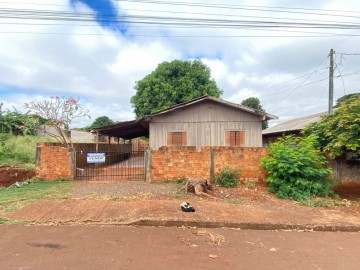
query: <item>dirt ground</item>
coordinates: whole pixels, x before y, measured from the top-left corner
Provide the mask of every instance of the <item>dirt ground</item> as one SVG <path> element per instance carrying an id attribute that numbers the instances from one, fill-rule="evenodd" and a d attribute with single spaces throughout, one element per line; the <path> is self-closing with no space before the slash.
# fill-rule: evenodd
<path id="1" fill-rule="evenodd" d="M 148 269 L 172 269 L 176 270 L 199 269 L 215 270 L 222 269 L 317 269 L 344 269 L 351 270 L 359 269 L 360 259 L 360 233 L 271 231 L 216 229 L 190 228 L 121 227 L 81 226 L 13 226 L 1 225 L 0 230 L 0 253 L 1 269 L 123 269 L 135 270 Z"/>
<path id="2" fill-rule="evenodd" d="M 39 201 L 14 212 L 2 215 L 6 218 L 25 221 L 29 223 L 62 224 L 142 224 L 141 221 L 162 221 L 183 222 L 190 224 L 197 222 L 217 224 L 247 223 L 256 224 L 279 224 L 321 226 L 360 226 L 360 207 L 359 198 L 337 200 L 337 205 L 332 205 L 331 201 L 324 207 L 315 207 L 303 206 L 296 202 L 288 200 L 280 200 L 267 192 L 265 187 L 256 187 L 252 189 L 248 189 L 243 185 L 237 188 L 216 188 L 210 193 L 219 199 L 215 200 L 197 197 L 193 194 L 185 194 L 181 189 L 182 185 L 171 183 L 153 184 L 137 181 L 122 181 L 120 182 L 77 182 L 69 199 Z M 179 205 L 183 201 L 189 202 L 197 210 L 193 213 L 185 213 L 181 211 Z"/>
<path id="3" fill-rule="evenodd" d="M 23 168 L 11 167 L 0 167 L 0 186 L 8 186 L 16 182 L 20 182 L 26 180 L 26 179 L 30 179 L 35 176 L 35 175 L 34 171 L 22 169 Z"/>

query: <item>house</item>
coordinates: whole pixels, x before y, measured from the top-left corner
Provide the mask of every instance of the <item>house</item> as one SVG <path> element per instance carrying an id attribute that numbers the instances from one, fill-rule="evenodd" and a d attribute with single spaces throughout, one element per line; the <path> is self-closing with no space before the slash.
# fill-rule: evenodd
<path id="1" fill-rule="evenodd" d="M 357 154 L 353 152 L 348 152 L 342 156 L 332 159 L 328 158 L 328 166 L 332 171 L 332 178 L 338 181 L 339 184 L 336 189 L 339 191 L 353 192 L 360 189 L 360 162 L 359 158 Z M 290 120 L 277 125 L 267 129 L 263 131 L 263 138 L 264 146 L 273 143 L 277 138 L 288 135 L 292 135 L 301 136 L 301 131 L 308 125 L 312 123 L 318 122 L 321 120 L 322 116 L 327 114 L 327 112 L 320 113 L 295 119 Z"/>
<path id="2" fill-rule="evenodd" d="M 318 122 L 320 121 L 322 116 L 327 114 L 327 112 L 323 112 L 311 115 L 290 120 L 287 121 L 274 126 L 262 131 L 263 143 L 266 146 L 276 141 L 277 138 L 288 135 L 300 135 L 301 131 L 308 125 L 312 123 Z"/>
<path id="3" fill-rule="evenodd" d="M 125 139 L 130 139 L 148 134 L 150 138 L 150 148 L 156 150 L 163 146 L 194 146 L 198 148 L 205 146 L 227 146 L 260 147 L 263 145 L 262 140 L 262 121 L 266 120 L 277 119 L 276 116 L 244 106 L 217 98 L 209 96 L 204 96 L 179 104 L 136 120 L 124 122 L 96 129 L 97 132 L 103 135 L 118 137 Z"/>

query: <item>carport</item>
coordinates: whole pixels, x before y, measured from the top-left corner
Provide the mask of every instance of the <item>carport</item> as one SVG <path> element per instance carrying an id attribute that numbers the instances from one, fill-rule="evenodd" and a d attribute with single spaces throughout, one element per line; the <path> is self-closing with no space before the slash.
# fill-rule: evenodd
<path id="1" fill-rule="evenodd" d="M 137 137 L 146 136 L 149 134 L 149 125 L 147 121 L 133 120 L 114 124 L 95 129 L 92 132 L 96 133 L 96 145 L 95 152 L 80 151 L 76 156 L 76 165 L 77 171 L 76 178 L 86 180 L 110 180 L 133 179 L 145 179 L 145 155 L 144 151 L 136 151 L 132 149 L 131 144 L 120 144 L 120 138 L 124 140 L 130 140 Z M 99 135 L 108 136 L 109 139 L 108 144 L 99 144 Z M 111 137 L 118 139 L 118 144 L 111 144 Z M 92 160 L 89 161 L 89 156 L 93 157 L 94 161 Z"/>

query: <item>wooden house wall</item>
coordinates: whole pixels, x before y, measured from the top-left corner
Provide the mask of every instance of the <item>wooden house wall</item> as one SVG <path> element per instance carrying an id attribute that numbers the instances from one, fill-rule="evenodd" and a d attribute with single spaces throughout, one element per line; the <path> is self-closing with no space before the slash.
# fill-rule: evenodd
<path id="1" fill-rule="evenodd" d="M 245 147 L 262 147 L 262 124 L 261 126 L 262 117 L 257 115 L 226 106 L 221 104 L 210 101 L 204 102 L 195 104 L 191 106 L 161 115 L 156 116 L 151 119 L 149 128 L 150 136 L 150 147 L 155 150 L 162 146 L 167 146 L 167 133 L 174 131 L 187 131 L 187 146 L 195 146 L 199 148 L 203 146 L 225 146 L 225 130 L 245 130 Z"/>

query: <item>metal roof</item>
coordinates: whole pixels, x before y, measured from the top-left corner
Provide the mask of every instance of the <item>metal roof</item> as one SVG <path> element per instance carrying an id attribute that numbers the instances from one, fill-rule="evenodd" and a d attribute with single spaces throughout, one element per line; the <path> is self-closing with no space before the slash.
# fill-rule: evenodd
<path id="1" fill-rule="evenodd" d="M 145 116 L 144 119 L 146 119 L 159 115 L 183 108 L 194 104 L 208 100 L 228 106 L 237 109 L 251 113 L 261 116 L 265 118 L 264 120 L 278 119 L 278 117 L 274 115 L 258 110 L 242 105 L 235 103 L 230 102 L 222 99 L 206 95 L 191 100 L 183 103 L 178 104 L 157 112 L 153 113 L 149 116 Z"/>
<path id="2" fill-rule="evenodd" d="M 140 118 L 139 120 L 135 120 L 122 122 L 115 124 L 110 125 L 101 127 L 93 130 L 100 133 L 98 134 L 114 137 L 126 139 L 132 139 L 137 137 L 146 136 L 149 134 L 148 123 L 149 122 L 143 121 L 142 122 Z"/>
<path id="3" fill-rule="evenodd" d="M 277 117 L 273 115 L 254 109 L 238 104 L 226 101 L 218 98 L 212 97 L 207 95 L 179 104 L 173 106 L 168 108 L 151 114 L 143 117 L 137 120 L 127 121 L 98 128 L 92 130 L 102 135 L 121 138 L 126 139 L 130 139 L 142 136 L 145 136 L 149 134 L 149 123 L 152 117 L 155 117 L 159 115 L 164 114 L 201 102 L 208 100 L 228 106 L 239 110 L 244 111 L 258 115 L 263 117 L 264 120 L 277 119 Z"/>
<path id="4" fill-rule="evenodd" d="M 325 115 L 328 113 L 326 112 L 322 112 L 316 114 L 299 118 L 294 119 L 281 123 L 277 125 L 264 130 L 263 129 L 262 135 L 269 134 L 280 133 L 288 131 L 298 131 L 303 129 L 308 125 L 315 122 L 319 122 L 321 120 L 321 116 Z"/>

